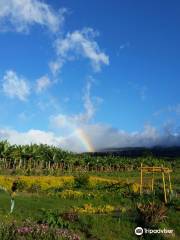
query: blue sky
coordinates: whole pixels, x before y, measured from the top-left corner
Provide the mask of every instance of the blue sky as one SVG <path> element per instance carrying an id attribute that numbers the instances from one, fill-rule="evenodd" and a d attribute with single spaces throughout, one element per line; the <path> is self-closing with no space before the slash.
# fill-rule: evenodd
<path id="1" fill-rule="evenodd" d="M 81 129 L 90 143 L 95 148 L 118 146 L 151 146 L 159 144 L 179 145 L 180 98 L 179 94 L 180 84 L 180 46 L 180 30 L 179 1 L 109 1 L 101 0 L 97 1 L 69 0 L 56 1 L 24 0 L 20 3 L 16 0 L 0 0 L 0 108 L 1 112 L 0 121 L 0 137 L 14 143 L 20 143 L 41 142 L 60 146 L 75 151 L 89 150 L 86 144 L 82 144 L 82 139 L 78 140 L 76 130 Z"/>

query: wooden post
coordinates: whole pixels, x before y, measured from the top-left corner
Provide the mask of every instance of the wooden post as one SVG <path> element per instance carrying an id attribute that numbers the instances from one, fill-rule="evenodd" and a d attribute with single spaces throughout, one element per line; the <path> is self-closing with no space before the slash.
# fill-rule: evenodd
<path id="1" fill-rule="evenodd" d="M 140 188 L 140 195 L 142 195 L 142 190 L 143 180 L 143 176 L 142 163 L 141 164 L 141 175 Z"/>
<path id="2" fill-rule="evenodd" d="M 152 178 L 151 189 L 153 193 L 154 187 L 154 165 L 153 167 L 153 174 Z"/>
<path id="3" fill-rule="evenodd" d="M 172 193 L 172 188 L 171 181 L 170 172 L 168 172 L 169 184 L 170 193 Z"/>
<path id="4" fill-rule="evenodd" d="M 164 194 L 164 198 L 166 204 L 167 202 L 166 190 L 165 179 L 165 178 L 163 166 L 162 165 L 162 170 L 161 168 L 162 174 L 163 184 Z"/>

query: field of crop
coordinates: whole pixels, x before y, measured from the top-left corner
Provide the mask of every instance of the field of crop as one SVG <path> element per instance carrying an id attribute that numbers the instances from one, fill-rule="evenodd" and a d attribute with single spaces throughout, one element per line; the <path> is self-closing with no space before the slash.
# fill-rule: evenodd
<path id="1" fill-rule="evenodd" d="M 180 216 L 178 205 L 179 204 L 176 196 L 172 196 L 167 205 L 163 204 L 163 193 L 160 178 L 157 177 L 157 182 L 155 192 L 151 193 L 147 177 L 143 197 L 139 193 L 139 172 L 132 172 L 127 174 L 125 173 L 118 173 L 114 178 L 113 173 L 99 176 L 85 174 L 81 174 L 73 176 L 61 176 L 57 177 L 49 176 L 0 176 L 1 187 L 5 189 L 0 192 L 0 215 L 2 220 L 0 226 L 0 239 L 84 239 L 99 239 L 104 240 L 115 239 L 138 239 L 133 230 L 138 226 L 144 226 L 148 228 L 159 228 L 174 229 L 174 234 L 169 237 L 175 239 L 179 239 L 180 233 L 180 229 L 176 223 Z M 13 182 L 17 182 L 17 189 L 15 197 L 15 207 L 13 213 L 9 215 L 10 207 L 10 188 Z M 165 239 L 167 236 L 161 234 L 155 236 L 149 235 L 144 236 L 144 239 Z M 173 179 L 177 184 L 173 184 L 174 192 L 178 190 L 178 175 L 173 175 Z"/>
<path id="2" fill-rule="evenodd" d="M 180 239 L 180 228 L 178 224 L 178 220 L 180 216 L 179 194 L 180 190 L 179 186 L 180 180 L 178 164 L 178 160 L 168 161 L 164 159 L 159 159 L 149 156 L 133 159 L 110 156 L 103 157 L 84 155 L 77 155 L 46 146 L 11 146 L 6 142 L 0 142 L 0 149 L 0 239 L 5 240 L 44 239 L 53 240 L 84 240 L 88 239 L 93 240 L 122 240 L 145 239 Z M 140 196 L 140 172 L 139 168 L 141 163 L 145 166 L 159 166 L 163 165 L 169 167 L 173 170 L 171 177 L 173 191 L 171 192 L 168 183 L 168 177 L 166 176 L 166 183 L 167 203 L 164 202 L 164 195 L 162 175 L 158 173 L 154 174 L 154 187 L 152 190 L 152 175 L 148 174 L 144 176 L 142 193 Z M 149 229 L 172 229 L 174 233 L 148 234 L 144 234 L 140 237 L 135 234 L 134 230 L 138 226 Z"/>

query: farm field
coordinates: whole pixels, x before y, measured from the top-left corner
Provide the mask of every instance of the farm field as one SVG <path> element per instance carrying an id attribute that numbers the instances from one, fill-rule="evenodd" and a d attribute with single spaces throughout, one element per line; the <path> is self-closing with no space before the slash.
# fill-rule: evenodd
<path id="1" fill-rule="evenodd" d="M 133 158 L 114 156 L 95 156 L 87 154 L 78 155 L 66 152 L 60 149 L 43 145 L 18 146 L 14 145 L 10 145 L 6 142 L 0 142 L 0 215 L 1 219 L 0 228 L 0 239 L 8 240 L 35 239 L 84 240 L 88 239 L 93 240 L 131 240 L 139 238 L 135 233 L 135 228 L 140 226 L 149 229 L 166 229 L 173 230 L 173 234 L 144 234 L 139 239 L 179 239 L 180 235 L 180 228 L 178 224 L 178 219 L 180 218 L 179 197 L 180 190 L 179 159 L 168 160 L 163 158 L 156 158 L 151 155 Z M 140 194 L 140 169 L 141 163 L 145 166 L 165 166 L 172 170 L 171 178 L 172 186 L 172 192 L 168 181 L 168 176 L 165 176 L 166 184 L 167 203 L 165 203 L 162 177 L 162 173 L 154 173 L 154 187 L 152 190 L 152 174 L 144 174 L 142 194 Z"/>
<path id="2" fill-rule="evenodd" d="M 0 215 L 3 220 L 0 225 L 1 229 L 1 239 L 90 239 L 115 239 L 137 239 L 134 230 L 140 223 L 144 216 L 142 211 L 147 210 L 146 214 L 150 214 L 151 221 L 146 223 L 150 226 L 161 228 L 173 229 L 175 233 L 171 239 L 179 239 L 180 230 L 176 223 L 180 216 L 177 199 L 167 205 L 163 205 L 163 196 L 162 192 L 159 188 L 157 193 L 154 195 L 148 192 L 148 180 L 145 185 L 147 193 L 140 197 L 139 192 L 139 172 L 132 172 L 133 179 L 130 178 L 130 174 L 122 173 L 115 177 L 106 174 L 99 176 L 84 174 L 74 176 L 62 176 L 58 177 L 44 176 L 39 177 L 35 176 L 0 176 L 1 185 L 10 190 L 11 182 L 16 181 L 18 184 L 18 189 L 15 198 L 15 207 L 13 213 L 9 215 L 10 205 L 10 195 L 6 191 L 1 191 L 0 206 Z M 156 221 L 152 220 L 154 216 L 151 216 L 152 207 L 157 211 L 162 211 L 162 214 L 156 216 Z M 156 239 L 164 239 L 164 236 L 159 236 L 155 235 Z M 151 239 L 155 236 L 144 236 L 144 239 Z M 178 181 L 173 186 L 178 191 Z M 176 174 L 171 177 L 177 179 L 178 175 Z M 157 182 L 161 180 L 157 178 Z"/>

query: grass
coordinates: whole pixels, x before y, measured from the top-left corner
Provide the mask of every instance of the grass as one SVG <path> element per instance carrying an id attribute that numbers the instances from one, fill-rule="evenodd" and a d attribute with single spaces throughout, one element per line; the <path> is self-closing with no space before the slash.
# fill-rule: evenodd
<path id="1" fill-rule="evenodd" d="M 61 198 L 56 195 L 52 195 L 48 196 L 47 194 L 39 193 L 17 193 L 15 200 L 15 208 L 13 214 L 9 215 L 10 205 L 10 196 L 5 191 L 0 191 L 0 217 L 6 224 L 15 221 L 21 225 L 26 219 L 36 222 L 42 217 L 42 209 L 48 210 L 57 211 L 61 214 L 65 212 L 71 212 L 76 207 L 81 207 L 85 204 L 91 204 L 95 207 L 106 205 L 110 205 L 114 206 L 116 210 L 114 212 L 106 214 L 78 214 L 78 221 L 70 222 L 70 228 L 81 236 L 82 240 L 90 239 L 91 240 L 133 240 L 138 239 L 134 233 L 134 229 L 138 224 L 136 220 L 137 213 L 135 207 L 137 202 L 141 201 L 139 194 L 129 193 L 127 189 L 119 189 L 121 190 L 104 188 L 94 189 L 88 189 L 84 186 L 73 189 L 84 193 L 84 197 L 75 199 Z M 178 219 L 180 219 L 180 213 L 171 203 L 168 207 L 168 218 L 164 223 L 167 229 L 174 229 L 176 234 L 172 239 L 176 240 L 180 239 L 180 228 L 178 224 Z M 135 172 L 119 173 L 111 173 L 97 174 L 95 175 L 117 179 L 130 179 L 133 181 L 139 181 L 139 173 Z M 179 183 L 173 179 L 179 179 L 178 175 L 176 172 L 172 177 L 173 185 L 174 189 L 178 191 Z M 143 199 L 144 200 L 150 201 L 150 195 L 146 196 L 144 194 Z M 96 197 L 87 198 L 89 192 L 93 193 Z M 123 207 L 127 210 L 124 212 L 120 212 Z M 158 239 L 157 235 L 152 239 Z M 149 239 L 147 235 L 143 239 Z"/>
<path id="2" fill-rule="evenodd" d="M 6 216 L 5 221 L 10 222 L 14 220 L 21 222 L 25 219 L 31 219 L 35 221 L 39 219 L 41 214 L 41 209 L 43 208 L 47 210 L 50 209 L 57 210 L 62 213 L 63 212 L 70 211 L 74 206 L 79 207 L 90 202 L 91 204 L 96 206 L 110 203 L 113 204 L 117 204 L 119 199 L 107 199 L 105 198 L 101 200 L 94 199 L 90 200 L 84 199 L 75 199 L 77 200 L 69 199 L 62 199 L 55 197 L 48 197 L 29 194 L 21 194 L 16 197 L 15 209 L 12 215 L 9 215 L 9 208 L 10 210 L 9 201 L 9 196 L 5 193 L 0 193 L 0 218 Z M 81 227 L 80 228 L 84 239 L 91 239 L 87 236 L 96 237 L 93 239 L 108 239 L 106 240 L 113 239 L 136 239 L 134 235 L 133 231 L 135 224 L 128 221 L 121 220 L 117 217 L 115 217 L 111 214 L 96 214 L 92 215 L 85 214 L 81 214 L 80 217 L 81 221 L 80 223 Z M 75 230 L 78 226 L 74 226 Z M 88 228 L 88 233 L 86 232 Z"/>

